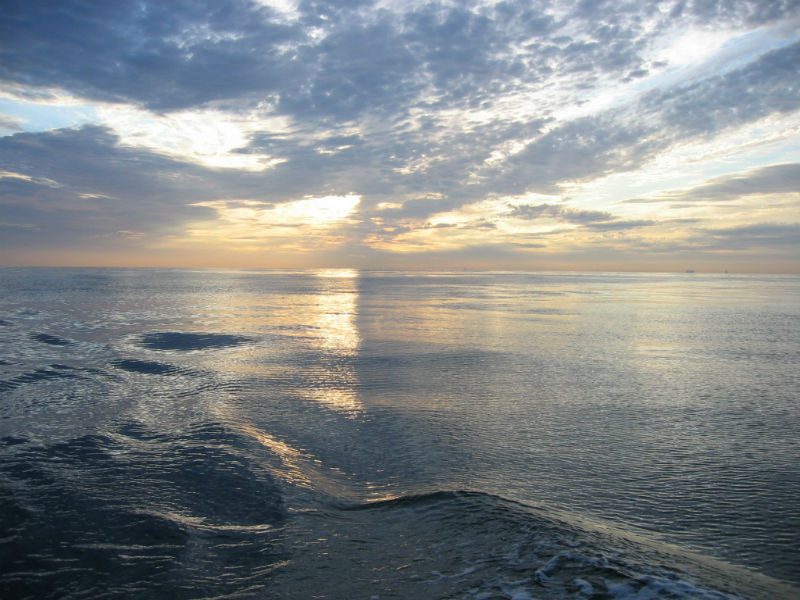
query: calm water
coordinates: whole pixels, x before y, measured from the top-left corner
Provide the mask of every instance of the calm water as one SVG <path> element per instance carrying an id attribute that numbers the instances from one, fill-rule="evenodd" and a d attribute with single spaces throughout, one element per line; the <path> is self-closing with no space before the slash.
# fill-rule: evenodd
<path id="1" fill-rule="evenodd" d="M 794 598 L 800 591 L 800 277 L 674 275 L 215 271 L 206 270 L 0 269 L 0 598 L 471 598 Z"/>

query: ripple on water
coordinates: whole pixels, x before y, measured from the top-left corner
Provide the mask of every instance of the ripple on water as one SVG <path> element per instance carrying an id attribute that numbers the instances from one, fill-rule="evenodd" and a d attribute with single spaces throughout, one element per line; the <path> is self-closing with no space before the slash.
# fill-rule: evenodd
<path id="1" fill-rule="evenodd" d="M 59 443 L 40 445 L 15 436 L 0 439 L 0 529 L 6 532 L 0 542 L 0 598 L 61 598 L 68 597 L 107 598 L 149 597 L 196 598 L 198 588 L 210 596 L 226 596 L 240 589 L 262 590 L 269 583 L 269 571 L 284 560 L 279 530 L 285 516 L 280 490 L 267 475 L 252 467 L 236 435 L 213 423 L 177 434 L 151 431 L 137 422 L 114 431 L 82 436 Z"/>

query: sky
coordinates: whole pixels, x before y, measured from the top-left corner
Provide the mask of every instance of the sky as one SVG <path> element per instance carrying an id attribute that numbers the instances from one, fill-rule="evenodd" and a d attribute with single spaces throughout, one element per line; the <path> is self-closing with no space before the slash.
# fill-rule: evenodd
<path id="1" fill-rule="evenodd" d="M 3 0 L 0 15 L 0 264 L 40 266 L 157 266 L 196 267 L 666 271 L 800 273 L 800 0 L 428 1 L 420 0 L 199 0 L 195 1 Z"/>

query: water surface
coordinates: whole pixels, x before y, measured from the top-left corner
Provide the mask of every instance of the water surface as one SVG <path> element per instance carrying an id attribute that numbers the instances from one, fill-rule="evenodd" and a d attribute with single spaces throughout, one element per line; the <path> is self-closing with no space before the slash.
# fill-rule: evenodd
<path id="1" fill-rule="evenodd" d="M 210 597 L 295 598 L 792 598 L 800 585 L 800 407 L 800 277 L 678 274 L 291 272 L 234 270 L 0 269 L 0 596 L 5 598 Z"/>

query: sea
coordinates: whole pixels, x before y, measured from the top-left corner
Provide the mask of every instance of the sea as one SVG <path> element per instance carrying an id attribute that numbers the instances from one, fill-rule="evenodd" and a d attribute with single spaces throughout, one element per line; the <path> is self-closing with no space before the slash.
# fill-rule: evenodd
<path id="1" fill-rule="evenodd" d="M 340 270 L 297 271 L 186 269 L 2 268 L 0 272 L 0 599 L 21 599 L 472 599 L 792 599 L 800 597 L 800 277 L 787 275 L 588 273 L 403 272 Z"/>

